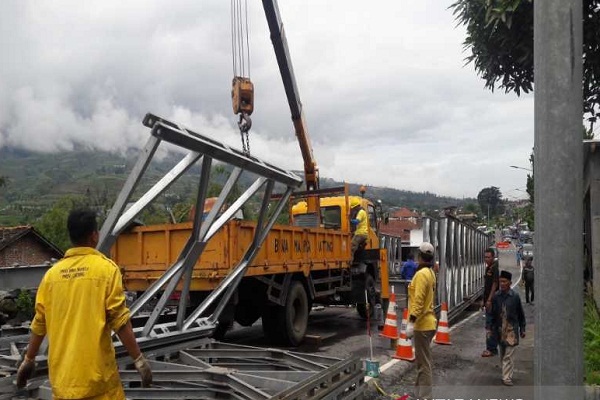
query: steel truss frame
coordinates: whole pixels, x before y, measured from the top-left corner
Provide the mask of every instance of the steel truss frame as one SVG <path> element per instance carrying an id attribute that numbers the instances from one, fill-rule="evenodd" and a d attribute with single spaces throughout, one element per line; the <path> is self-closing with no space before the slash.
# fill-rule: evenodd
<path id="1" fill-rule="evenodd" d="M 153 297 L 160 294 L 160 298 L 152 310 L 144 327 L 135 331 L 141 348 L 145 351 L 156 347 L 153 343 L 160 344 L 185 342 L 195 338 L 209 336 L 215 329 L 220 315 L 236 289 L 245 272 L 289 198 L 293 190 L 301 185 L 302 181 L 300 177 L 197 133 L 178 124 L 152 114 L 147 114 L 142 123 L 151 130 L 151 135 L 121 191 L 100 232 L 98 250 L 108 255 L 117 237 L 151 201 L 161 194 L 195 163 L 201 160 L 201 168 L 196 205 L 196 210 L 203 210 L 209 184 L 211 167 L 214 160 L 233 166 L 233 170 L 209 213 L 204 217 L 200 211 L 195 213 L 191 235 L 174 264 L 137 299 L 130 308 L 133 316 L 150 302 Z M 257 195 L 264 185 L 261 206 L 253 239 L 241 260 L 215 290 L 186 318 L 186 310 L 193 269 L 208 242 L 221 227 L 225 225 L 252 196 Z M 159 146 L 164 141 L 189 151 L 179 163 L 125 211 L 125 208 Z M 259 176 L 253 184 L 225 210 L 221 213 L 227 197 L 244 170 Z M 176 322 L 157 324 L 157 320 L 163 311 L 168 300 L 181 281 L 183 289 L 179 301 Z M 284 192 L 273 207 L 269 207 L 275 184 L 284 185 Z M 119 355 L 123 350 L 117 343 L 116 350 Z M 210 308 L 214 308 L 210 315 L 205 315 Z"/>

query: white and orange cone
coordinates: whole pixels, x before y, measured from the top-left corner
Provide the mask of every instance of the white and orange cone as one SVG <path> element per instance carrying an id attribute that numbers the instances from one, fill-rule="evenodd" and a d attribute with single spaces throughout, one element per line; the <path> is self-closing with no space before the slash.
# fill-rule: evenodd
<path id="1" fill-rule="evenodd" d="M 406 337 L 406 329 L 408 318 L 408 310 L 406 307 L 403 311 L 403 316 L 401 324 L 401 328 L 399 338 L 398 345 L 396 349 L 396 354 L 392 357 L 398 359 L 408 361 L 414 361 L 415 359 L 414 353 L 412 345 L 412 340 Z"/>
<path id="2" fill-rule="evenodd" d="M 441 306 L 441 312 L 440 319 L 438 323 L 438 326 L 434 340 L 435 343 L 445 345 L 451 345 L 450 337 L 449 333 L 448 312 L 448 307 L 446 302 L 443 302 Z"/>
<path id="3" fill-rule="evenodd" d="M 380 336 L 395 340 L 399 338 L 397 325 L 396 300 L 394 291 L 394 287 L 392 285 L 392 291 L 390 296 L 388 308 L 385 322 L 383 330 L 380 334 Z"/>

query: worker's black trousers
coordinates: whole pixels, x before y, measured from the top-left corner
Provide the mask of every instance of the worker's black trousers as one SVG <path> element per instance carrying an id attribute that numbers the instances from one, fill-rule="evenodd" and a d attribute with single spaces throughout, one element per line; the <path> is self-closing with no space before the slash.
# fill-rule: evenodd
<path id="1" fill-rule="evenodd" d="M 526 303 L 529 303 L 534 301 L 534 286 L 533 282 L 530 283 L 526 282 L 525 285 L 525 295 Z M 531 297 L 530 295 L 531 293 Z"/>

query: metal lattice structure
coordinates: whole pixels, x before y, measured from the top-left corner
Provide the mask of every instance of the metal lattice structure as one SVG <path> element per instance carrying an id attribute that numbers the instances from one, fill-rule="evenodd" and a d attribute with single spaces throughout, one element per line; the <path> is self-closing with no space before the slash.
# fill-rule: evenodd
<path id="1" fill-rule="evenodd" d="M 459 313 L 482 293 L 484 273 L 485 272 L 484 251 L 490 244 L 490 237 L 486 234 L 469 225 L 449 216 L 437 220 L 430 218 L 423 218 L 423 230 L 424 240 L 433 244 L 436 250 L 436 259 L 440 264 L 440 270 L 438 276 L 437 305 L 445 301 L 448 305 L 449 314 L 454 315 Z"/>
<path id="2" fill-rule="evenodd" d="M 160 279 L 153 283 L 131 307 L 132 316 L 136 314 L 156 296 L 160 296 L 153 308 L 144 327 L 136 332 L 140 346 L 144 350 L 155 347 L 152 342 L 162 343 L 164 338 L 168 338 L 168 343 L 184 342 L 192 338 L 209 336 L 215 329 L 219 316 L 240 282 L 248 265 L 255 256 L 268 233 L 295 188 L 299 187 L 302 181 L 299 177 L 256 158 L 199 134 L 178 124 L 148 113 L 142 123 L 151 130 L 151 135 L 119 195 L 100 232 L 99 250 L 108 255 L 117 237 L 152 200 L 162 193 L 186 171 L 197 162 L 202 162 L 195 210 L 203 210 L 209 185 L 211 166 L 216 161 L 233 166 L 232 171 L 208 215 L 204 216 L 199 212 L 195 213 L 191 235 L 174 264 L 169 267 Z M 215 290 L 192 312 L 186 315 L 187 304 L 193 268 L 211 238 L 252 196 L 260 194 L 263 187 L 261 206 L 253 239 L 241 260 Z M 179 163 L 125 211 L 125 207 L 155 153 L 158 145 L 164 141 L 189 151 Z M 225 201 L 241 174 L 246 171 L 257 175 L 256 181 L 223 212 Z M 183 288 L 178 305 L 178 313 L 176 322 L 157 324 L 158 318 L 163 312 L 169 298 L 181 283 Z M 275 184 L 284 186 L 284 192 L 273 207 L 269 207 Z M 118 345 L 117 352 L 122 351 Z"/>
<path id="3" fill-rule="evenodd" d="M 274 349 L 267 349 L 221 343 L 203 339 L 198 346 L 165 352 L 160 361 L 150 360 L 153 373 L 153 386 L 149 388 L 139 388 L 139 373 L 129 365 L 120 363 L 120 374 L 125 387 L 125 392 L 128 399 L 144 400 L 149 399 L 224 399 L 249 400 L 272 399 L 351 399 L 360 398 L 364 392 L 365 388 L 361 363 L 358 358 L 344 360 L 316 355 L 304 354 Z M 52 399 L 50 387 L 43 385 L 39 391 L 39 399 Z"/>

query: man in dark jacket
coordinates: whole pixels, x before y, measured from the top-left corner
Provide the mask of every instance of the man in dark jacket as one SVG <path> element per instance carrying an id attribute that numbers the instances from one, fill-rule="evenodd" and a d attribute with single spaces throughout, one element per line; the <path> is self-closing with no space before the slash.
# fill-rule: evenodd
<path id="1" fill-rule="evenodd" d="M 526 303 L 530 303 L 533 304 L 534 300 L 534 268 L 532 262 L 534 257 L 530 256 L 525 256 L 525 264 L 522 271 L 522 276 L 521 278 L 524 283 L 525 287 L 525 291 Z"/>
<path id="2" fill-rule="evenodd" d="M 495 258 L 495 253 L 493 248 L 487 248 L 484 253 L 484 259 L 486 266 L 484 278 L 484 286 L 483 305 L 487 316 L 491 310 L 492 300 L 493 295 L 498 289 L 499 271 L 498 262 Z M 497 355 L 498 351 L 497 347 L 497 338 L 491 330 L 486 327 L 486 347 L 481 356 L 484 357 L 489 357 Z"/>
<path id="3" fill-rule="evenodd" d="M 511 289 L 511 284 L 512 274 L 505 270 L 501 271 L 499 280 L 500 288 L 494 295 L 492 301 L 492 308 L 486 319 L 486 328 L 490 329 L 495 332 L 499 342 L 500 354 L 502 361 L 502 383 L 508 386 L 513 386 L 512 378 L 514 369 L 513 358 L 514 351 L 519 342 L 519 337 L 524 338 L 526 323 L 523 308 L 519 295 Z"/>

